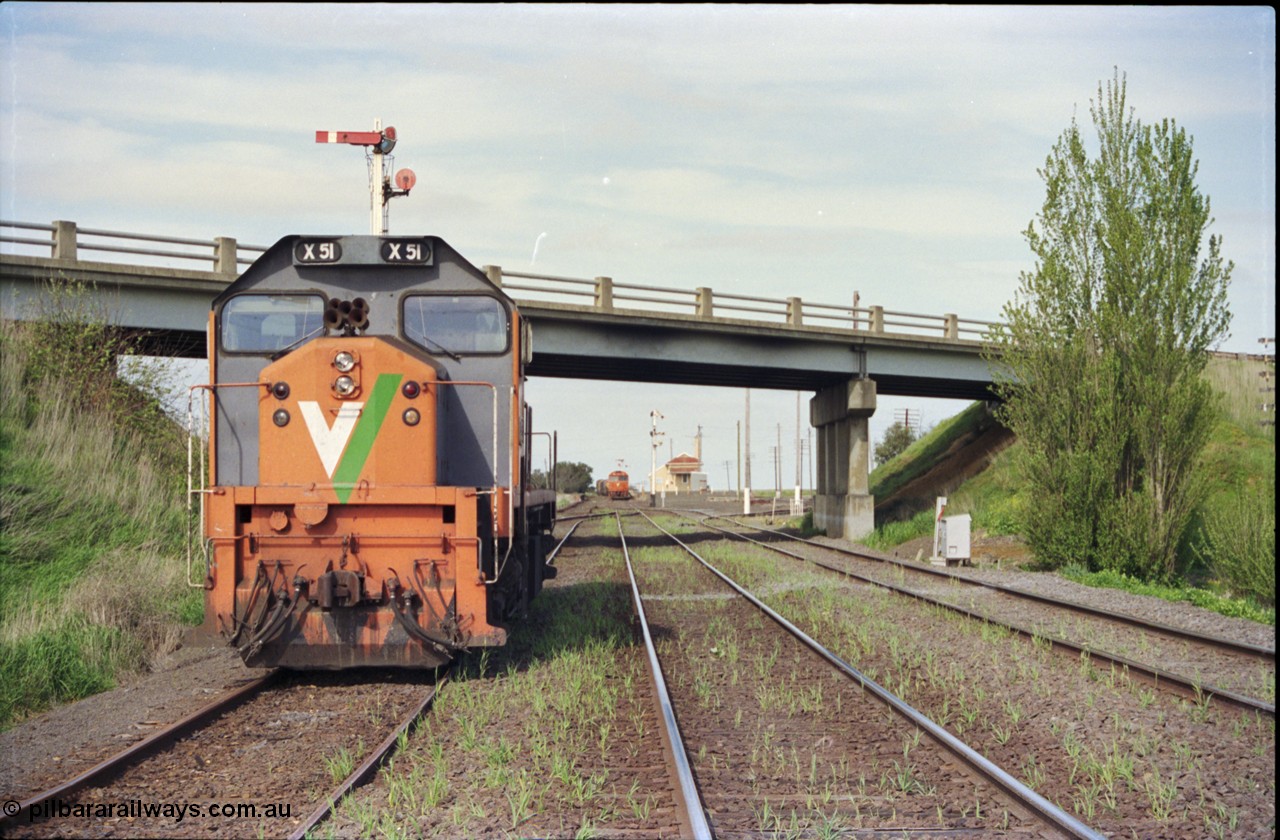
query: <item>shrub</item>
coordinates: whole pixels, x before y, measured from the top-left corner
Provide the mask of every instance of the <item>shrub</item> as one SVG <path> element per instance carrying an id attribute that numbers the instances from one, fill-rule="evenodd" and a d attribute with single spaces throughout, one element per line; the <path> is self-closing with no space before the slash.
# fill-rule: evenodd
<path id="1" fill-rule="evenodd" d="M 1231 591 L 1255 599 L 1258 603 L 1275 606 L 1275 489 L 1274 466 L 1271 472 L 1252 493 L 1242 494 L 1234 503 L 1221 506 L 1206 513 L 1195 549 L 1219 582 Z"/>

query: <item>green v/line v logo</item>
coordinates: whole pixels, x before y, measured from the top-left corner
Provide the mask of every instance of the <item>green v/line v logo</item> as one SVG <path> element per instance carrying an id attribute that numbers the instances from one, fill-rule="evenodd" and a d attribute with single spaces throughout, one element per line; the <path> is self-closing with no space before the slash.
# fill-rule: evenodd
<path id="1" fill-rule="evenodd" d="M 299 401 L 299 408 L 327 475 L 333 480 L 335 490 L 341 503 L 347 502 L 363 468 L 404 375 L 387 373 L 378 376 L 367 403 L 347 403 L 340 408 L 331 426 L 326 420 L 317 401 Z"/>

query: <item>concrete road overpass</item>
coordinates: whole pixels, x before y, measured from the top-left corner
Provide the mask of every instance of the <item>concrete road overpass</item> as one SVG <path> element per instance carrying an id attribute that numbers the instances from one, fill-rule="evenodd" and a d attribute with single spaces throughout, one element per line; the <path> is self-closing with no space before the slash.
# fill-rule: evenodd
<path id="1" fill-rule="evenodd" d="M 686 289 L 621 284 L 608 277 L 585 279 L 503 271 L 499 266 L 483 267 L 489 278 L 514 298 L 533 329 L 532 376 L 812 391 L 811 421 L 818 430 L 818 524 L 832 533 L 856 537 L 871 529 L 873 502 L 867 490 L 868 417 L 874 412 L 876 394 L 989 400 L 992 378 L 980 338 L 993 324 L 956 317 L 891 311 L 879 306 L 861 306 L 852 294 L 847 305 L 807 302 L 798 297 L 762 298 L 716 292 L 710 287 Z M 82 229 L 67 221 L 48 225 L 0 222 L 0 240 L 11 253 L 0 254 L 0 311 L 6 319 L 39 319 L 49 311 L 58 288 L 78 283 L 92 288 L 92 311 L 123 327 L 142 331 L 147 347 L 174 355 L 204 357 L 210 303 L 263 248 L 237 245 L 235 239 L 188 240 Z M 112 261 L 83 259 L 88 251 L 112 254 Z M 209 268 L 174 267 L 183 260 L 202 262 Z"/>

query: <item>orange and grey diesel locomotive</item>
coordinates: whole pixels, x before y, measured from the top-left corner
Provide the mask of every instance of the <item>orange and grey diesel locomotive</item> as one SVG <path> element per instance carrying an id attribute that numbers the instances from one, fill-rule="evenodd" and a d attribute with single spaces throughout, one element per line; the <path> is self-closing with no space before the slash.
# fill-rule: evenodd
<path id="1" fill-rule="evenodd" d="M 606 480 L 606 487 L 608 495 L 610 499 L 627 500 L 631 498 L 631 494 L 629 484 L 629 476 L 625 471 L 615 470 L 609 474 Z"/>
<path id="2" fill-rule="evenodd" d="M 214 301 L 210 318 L 210 476 L 205 495 L 206 627 L 226 638 L 250 665 L 329 669 L 363 666 L 437 666 L 470 647 L 503 645 L 509 619 L 521 612 L 555 570 L 544 563 L 555 515 L 554 492 L 529 490 L 530 413 L 523 401 L 523 371 L 530 354 L 530 335 L 513 301 L 439 237 L 291 236 L 275 244 Z"/>

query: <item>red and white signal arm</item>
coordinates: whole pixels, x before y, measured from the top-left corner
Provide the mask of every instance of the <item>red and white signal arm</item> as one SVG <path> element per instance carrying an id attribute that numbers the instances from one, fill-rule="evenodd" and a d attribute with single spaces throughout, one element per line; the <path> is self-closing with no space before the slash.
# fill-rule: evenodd
<path id="1" fill-rule="evenodd" d="M 341 143 L 355 145 L 376 145 L 382 142 L 383 136 L 381 132 L 373 131 L 361 131 L 357 132 L 345 131 L 316 131 L 316 143 Z"/>
<path id="2" fill-rule="evenodd" d="M 396 143 L 397 136 L 395 127 L 389 126 L 379 131 L 316 131 L 315 138 L 316 143 L 340 143 L 344 144 L 373 146 L 378 147 L 378 151 L 384 154 L 390 154 Z"/>
<path id="3" fill-rule="evenodd" d="M 410 169 L 405 168 L 396 172 L 395 177 L 395 183 L 397 188 L 407 192 L 411 190 L 416 183 L 416 174 Z"/>

